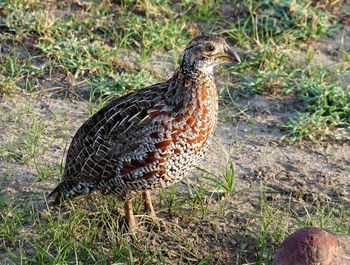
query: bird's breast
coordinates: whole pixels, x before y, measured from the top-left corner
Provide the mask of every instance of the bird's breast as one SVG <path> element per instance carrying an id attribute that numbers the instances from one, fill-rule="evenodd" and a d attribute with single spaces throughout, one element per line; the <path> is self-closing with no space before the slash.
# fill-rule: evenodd
<path id="1" fill-rule="evenodd" d="M 171 139 L 175 146 L 178 142 L 182 148 L 190 148 L 190 151 L 196 153 L 201 151 L 207 144 L 209 138 L 213 132 L 215 127 L 217 117 L 218 105 L 218 97 L 215 85 L 213 81 L 209 80 L 209 81 L 196 84 L 191 83 L 186 86 L 193 88 L 191 89 L 186 89 L 184 93 L 188 93 L 187 98 L 184 94 L 184 104 L 181 105 L 181 103 L 174 107 L 174 116 L 171 124 L 172 130 Z M 181 153 L 181 151 L 176 148 L 174 152 Z"/>

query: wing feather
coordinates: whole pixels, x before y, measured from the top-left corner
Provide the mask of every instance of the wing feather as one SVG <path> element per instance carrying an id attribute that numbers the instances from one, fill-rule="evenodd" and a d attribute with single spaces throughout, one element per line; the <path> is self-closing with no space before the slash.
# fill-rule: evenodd
<path id="1" fill-rule="evenodd" d="M 68 151 L 66 161 L 64 178 L 67 180 L 88 179 L 92 180 L 109 178 L 115 175 L 121 165 L 121 158 L 127 155 L 132 156 L 134 151 L 138 151 L 142 142 L 135 140 L 148 131 L 155 130 L 150 122 L 149 110 L 159 102 L 159 90 L 166 89 L 165 84 L 157 84 L 138 91 L 137 94 L 132 93 L 115 100 L 88 119 L 79 129 L 73 138 Z"/>

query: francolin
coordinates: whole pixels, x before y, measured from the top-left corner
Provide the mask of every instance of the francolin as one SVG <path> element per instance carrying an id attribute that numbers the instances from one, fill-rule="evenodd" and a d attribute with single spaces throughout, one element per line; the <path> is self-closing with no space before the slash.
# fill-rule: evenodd
<path id="1" fill-rule="evenodd" d="M 185 50 L 182 62 L 180 66 L 169 80 L 139 90 L 116 99 L 87 120 L 77 131 L 70 145 L 67 155 L 64 172 L 63 180 L 49 195 L 54 197 L 54 203 L 58 204 L 64 200 L 98 191 L 105 195 L 117 196 L 121 200 L 125 201 L 125 214 L 129 227 L 133 228 L 136 224 L 132 208 L 132 198 L 139 194 L 143 196 L 145 208 L 153 218 L 155 214 L 151 200 L 150 191 L 162 187 L 164 188 L 180 180 L 193 169 L 203 156 L 215 127 L 218 111 L 218 97 L 213 75 L 214 66 L 227 62 L 239 63 L 240 59 L 236 52 L 229 47 L 222 35 L 202 35 L 192 40 Z"/>

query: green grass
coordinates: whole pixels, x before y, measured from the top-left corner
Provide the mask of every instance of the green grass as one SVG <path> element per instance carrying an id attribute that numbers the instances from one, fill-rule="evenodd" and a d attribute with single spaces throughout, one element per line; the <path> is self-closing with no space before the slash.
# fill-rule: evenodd
<path id="1" fill-rule="evenodd" d="M 301 113 L 297 119 L 293 119 L 287 122 L 285 127 L 288 131 L 288 134 L 293 141 L 311 140 L 316 142 L 316 139 L 323 140 L 331 138 L 340 139 L 349 139 L 350 114 L 349 110 L 350 104 L 350 91 L 348 87 L 339 81 L 341 75 L 345 75 L 349 71 L 340 63 L 336 70 L 321 67 L 310 64 L 306 66 L 288 64 L 292 58 L 278 48 L 271 47 L 267 47 L 247 59 L 247 62 L 240 65 L 237 71 L 242 77 L 242 81 L 238 84 L 244 93 L 266 93 L 274 95 L 284 95 L 293 94 L 305 102 L 306 108 L 304 113 Z"/>
<path id="2" fill-rule="evenodd" d="M 242 77 L 238 85 L 245 93 L 294 94 L 304 100 L 307 106 L 306 111 L 297 118 L 287 122 L 285 127 L 292 141 L 310 140 L 314 141 L 332 138 L 339 139 L 348 139 L 350 93 L 348 86 L 339 83 L 339 76 L 344 75 L 350 70 L 347 66 L 348 59 L 346 51 L 343 56 L 344 62 L 335 65 L 330 69 L 318 67 L 311 63 L 318 63 L 313 60 L 314 54 L 309 50 L 303 41 L 329 35 L 337 29 L 341 28 L 334 16 L 311 5 L 310 1 L 280 1 L 276 4 L 269 1 L 248 1 L 246 17 L 240 18 L 223 31 L 237 40 L 241 47 L 245 48 L 246 54 L 242 64 L 234 68 L 234 73 Z M 307 53 L 304 64 L 293 61 L 293 57 L 289 54 L 291 50 L 297 47 L 306 50 Z"/>
<path id="3" fill-rule="evenodd" d="M 235 174 L 235 168 L 234 163 L 232 160 L 228 162 L 228 165 L 222 177 L 220 177 L 210 174 L 206 176 L 205 174 L 204 179 L 205 179 L 214 186 L 214 192 L 222 192 L 228 195 L 234 192 L 235 179 L 236 175 Z"/>
<path id="4" fill-rule="evenodd" d="M 291 120 L 286 124 L 286 128 L 289 129 L 290 135 L 295 139 L 301 141 L 305 139 L 311 140 L 315 142 L 329 138 L 342 139 L 349 139 L 350 111 L 350 91 L 347 87 L 342 87 L 336 77 L 330 78 L 333 74 L 325 69 L 314 67 L 294 73 L 292 77 L 297 87 L 296 92 L 297 96 L 303 100 L 306 104 L 307 112 L 301 114 L 297 120 Z"/>
<path id="5" fill-rule="evenodd" d="M 123 81 L 123 75 L 116 76 L 116 70 L 125 68 L 125 62 L 118 57 L 126 49 L 136 50 L 138 64 L 142 67 L 147 59 L 155 52 L 160 52 L 165 49 L 171 51 L 175 61 L 179 58 L 179 47 L 183 47 L 191 36 L 186 30 L 185 19 L 173 19 L 174 14 L 170 9 L 164 10 L 159 4 L 154 11 L 162 11 L 161 15 L 154 19 L 154 12 L 147 9 L 153 7 L 147 1 L 136 8 L 126 4 L 126 9 L 121 9 L 119 15 L 107 2 L 95 3 L 89 3 L 88 11 L 78 14 L 73 12 L 59 17 L 51 16 L 52 11 L 48 9 L 44 3 L 38 2 L 14 1 L 16 2 L 5 2 L 2 7 L 7 15 L 1 22 L 8 31 L 15 34 L 18 44 L 29 40 L 38 55 L 32 57 L 30 52 L 17 59 L 12 56 L 2 56 L 2 68 L 0 72 L 13 78 L 13 80 L 24 79 L 31 83 L 24 87 L 30 91 L 36 90 L 35 81 L 42 77 L 49 78 L 59 72 L 73 77 L 73 81 L 89 78 L 92 91 L 101 90 L 103 86 L 98 80 L 102 78 L 118 83 L 114 88 L 115 93 L 123 93 L 124 87 L 118 84 Z M 3 84 L 1 91 L 7 92 L 9 80 L 1 80 Z M 144 78 L 143 76 L 131 71 L 136 76 L 132 79 Z M 145 11 L 146 17 L 135 14 Z M 11 38 L 5 34 L 4 38 Z M 110 88 L 107 86 L 106 94 Z"/>
<path id="6" fill-rule="evenodd" d="M 65 264 L 69 262 L 81 263 L 104 264 L 109 261 L 118 262 L 126 264 L 134 264 L 135 260 L 144 264 L 151 264 L 156 260 L 156 264 L 168 263 L 171 259 L 166 253 L 168 248 L 164 245 L 156 243 L 162 236 L 164 225 L 172 230 L 174 219 L 187 220 L 179 222 L 184 235 L 168 234 L 168 244 L 176 243 L 181 252 L 181 247 L 189 243 L 187 233 L 193 233 L 185 228 L 189 224 L 203 225 L 209 219 L 215 229 L 215 223 L 222 221 L 217 208 L 202 202 L 205 197 L 201 192 L 207 192 L 202 186 L 189 197 L 186 193 L 176 191 L 176 197 L 172 195 L 175 191 L 170 191 L 170 196 L 172 211 L 168 213 L 157 213 L 162 216 L 163 222 L 160 227 L 146 220 L 142 221 L 146 227 L 136 235 L 137 239 L 131 234 L 123 232 L 122 224 L 124 219 L 114 210 L 115 206 L 121 207 L 120 203 L 114 200 L 84 199 L 77 203 L 67 205 L 64 209 L 57 212 L 49 209 L 39 209 L 35 208 L 32 200 L 20 202 L 13 200 L 5 200 L 1 197 L 0 231 L 1 245 L 6 252 L 9 259 L 16 263 L 55 264 Z M 248 209 L 243 212 L 246 221 L 235 224 L 234 228 L 228 225 L 231 232 L 242 231 L 239 242 L 240 250 L 238 257 L 243 262 L 254 262 L 254 264 L 262 264 L 270 261 L 277 245 L 289 234 L 299 228 L 311 226 L 317 226 L 350 235 L 350 231 L 348 223 L 350 211 L 344 206 L 334 205 L 307 205 L 302 203 L 298 206 L 286 201 L 282 201 L 275 203 L 268 200 L 265 195 L 266 190 L 262 187 L 258 200 L 251 200 L 255 203 L 254 212 Z M 194 245 L 184 252 L 178 253 L 185 264 L 192 264 L 191 261 L 213 263 L 209 262 L 216 256 L 214 251 L 208 256 L 199 256 Z M 233 213 L 227 209 L 241 207 L 233 200 L 224 199 L 227 206 L 225 214 L 237 214 L 236 209 Z M 194 207 L 195 212 L 189 211 L 186 218 L 186 211 L 180 210 L 187 207 Z M 138 202 L 134 202 L 136 214 L 140 214 L 138 208 Z M 253 256 L 249 248 L 254 245 L 256 249 Z M 174 203 L 182 202 L 179 208 L 173 208 Z"/>
<path id="7" fill-rule="evenodd" d="M 9 185 L 17 179 L 18 171 L 35 175 L 35 182 L 45 185 L 62 176 L 63 157 L 49 157 L 57 148 L 62 153 L 73 132 L 72 125 L 77 126 L 85 116 L 90 116 L 107 104 L 111 99 L 165 79 L 178 64 L 184 47 L 191 38 L 201 33 L 216 32 L 223 33 L 230 43 L 235 42 L 243 62 L 227 70 L 234 80 L 225 82 L 225 91 L 220 94 L 222 101 L 228 99 L 231 104 L 240 96 L 249 98 L 253 93 L 273 97 L 296 97 L 303 103 L 304 109 L 292 118 L 285 121 L 281 134 L 291 142 L 311 141 L 316 143 L 333 139 L 341 141 L 349 139 L 350 117 L 350 89 L 340 78 L 349 73 L 350 54 L 345 50 L 339 50 L 338 63 L 328 66 L 319 65 L 311 44 L 322 37 L 328 37 L 344 29 L 332 12 L 333 7 L 342 10 L 344 2 L 338 1 L 324 9 L 305 0 L 257 1 L 253 0 L 228 2 L 218 0 L 188 1 L 145 0 L 137 1 L 80 1 L 54 1 L 4 0 L 0 4 L 0 99 L 6 102 L 13 96 L 44 96 L 40 100 L 42 110 L 38 113 L 32 102 L 20 104 L 9 104 L 0 117 L 0 129 L 6 136 L 0 144 L 0 162 L 4 167 L 0 184 L 0 259 L 5 258 L 17 264 L 172 264 L 176 261 L 180 264 L 269 264 L 276 247 L 290 233 L 304 226 L 319 226 L 350 235 L 348 203 L 343 201 L 317 205 L 298 201 L 272 201 L 267 198 L 268 191 L 264 188 L 257 190 L 253 187 L 241 189 L 239 183 L 242 172 L 235 170 L 241 166 L 231 159 L 217 175 L 206 174 L 197 182 L 186 180 L 169 188 L 160 190 L 154 199 L 158 213 L 164 224 L 153 221 L 143 215 L 142 199 L 134 199 L 134 209 L 143 230 L 139 236 L 123 232 L 122 204 L 110 197 L 83 198 L 56 210 L 45 207 L 45 195 L 31 189 L 35 184 L 24 187 Z M 44 107 L 48 97 L 59 96 L 60 91 L 67 92 L 68 98 L 79 103 L 73 107 L 83 109 L 82 104 L 89 102 L 80 117 L 70 117 L 70 113 L 53 113 Z M 256 119 L 250 118 L 248 122 L 250 136 L 244 141 L 252 141 L 258 136 Z M 237 114 L 249 118 L 253 111 L 248 105 Z M 79 95 L 77 88 L 82 85 L 88 89 L 87 98 Z M 342 169 L 350 171 L 346 161 L 339 158 L 336 162 Z M 242 155 L 245 142 L 236 148 L 235 156 Z M 231 112 L 225 119 L 237 123 Z M 297 60 L 294 52 L 301 52 L 301 60 Z M 226 71 L 219 69 L 219 77 L 225 76 Z M 156 64 L 167 65 L 159 70 Z M 46 93 L 54 88 L 57 94 Z M 232 258 L 224 261 L 226 254 Z M 230 245 L 234 238 L 236 245 Z"/>

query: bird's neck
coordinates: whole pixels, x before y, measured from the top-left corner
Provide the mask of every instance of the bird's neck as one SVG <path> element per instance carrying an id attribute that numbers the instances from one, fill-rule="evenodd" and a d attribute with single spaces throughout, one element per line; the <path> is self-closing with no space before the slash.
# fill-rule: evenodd
<path id="1" fill-rule="evenodd" d="M 196 89 L 197 85 L 208 83 L 214 84 L 214 78 L 212 74 L 207 74 L 200 71 L 195 71 L 187 72 L 183 67 L 179 67 L 181 68 L 177 69 L 170 80 L 172 80 L 176 82 L 181 82 L 181 84 L 177 83 L 176 87 L 180 87 L 184 88 L 188 86 L 185 85 L 189 83 L 193 84 L 190 89 Z"/>
<path id="2" fill-rule="evenodd" d="M 200 72 L 195 74 L 188 74 L 184 73 L 184 69 L 180 67 L 174 74 L 172 78 L 168 81 L 170 88 L 166 94 L 167 100 L 172 104 L 183 104 L 184 106 L 188 104 L 193 104 L 196 102 L 199 95 L 207 95 L 201 98 L 202 103 L 205 103 L 205 101 L 217 101 L 217 93 L 215 84 L 214 79 L 212 75 L 206 75 Z"/>
<path id="3" fill-rule="evenodd" d="M 202 65 L 197 64 L 191 61 L 191 52 L 188 50 L 186 50 L 184 55 L 180 69 L 182 74 L 189 78 L 195 79 L 196 78 L 210 77 L 213 78 L 213 66 L 207 67 L 202 64 Z"/>

